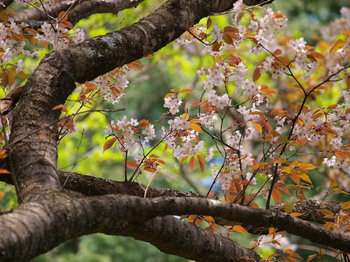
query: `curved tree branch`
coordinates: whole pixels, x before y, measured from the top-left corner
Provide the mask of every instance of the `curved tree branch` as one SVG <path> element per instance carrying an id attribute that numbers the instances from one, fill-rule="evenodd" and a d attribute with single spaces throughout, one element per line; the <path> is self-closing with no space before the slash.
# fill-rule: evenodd
<path id="1" fill-rule="evenodd" d="M 240 261 L 237 257 L 246 256 L 258 258 L 255 253 L 244 248 L 232 241 L 190 225 L 173 218 L 165 217 L 170 214 L 175 215 L 192 214 L 216 216 L 235 221 L 257 226 L 276 227 L 281 230 L 309 239 L 315 243 L 323 244 L 350 253 L 350 238 L 337 232 L 331 232 L 323 228 L 289 215 L 268 210 L 249 208 L 234 204 L 225 203 L 220 201 L 196 198 L 158 198 L 148 199 L 137 197 L 121 195 L 109 195 L 94 197 L 73 198 L 60 192 L 49 192 L 46 194 L 32 195 L 31 201 L 23 204 L 10 213 L 0 216 L 0 222 L 4 227 L 0 239 L 0 252 L 5 260 L 20 261 L 25 260 L 49 250 L 60 242 L 86 234 L 101 232 L 108 234 L 126 235 L 148 241 L 165 251 L 200 261 L 217 261 L 218 251 L 223 261 Z M 213 249 L 209 252 L 214 252 L 213 259 L 203 260 L 203 251 L 207 248 Z M 204 248 L 198 241 L 204 238 L 207 242 Z M 160 216 L 166 216 L 159 219 L 156 225 L 154 218 Z M 49 237 L 54 231 L 56 237 Z M 183 248 L 178 249 L 182 242 Z M 152 218 L 152 222 L 146 221 Z M 142 226 L 147 227 L 142 230 Z"/>
<path id="2" fill-rule="evenodd" d="M 217 261 L 219 256 L 221 261 L 241 261 L 242 256 L 258 260 L 259 256 L 252 250 L 242 247 L 228 238 L 216 235 L 188 223 L 182 222 L 172 217 L 156 217 L 155 213 L 144 218 L 138 212 L 139 205 L 146 199 L 135 197 L 116 195 L 98 197 L 74 199 L 62 193 L 53 192 L 38 196 L 32 198 L 33 202 L 25 203 L 10 213 L 0 216 L 0 222 L 4 228 L 0 237 L 0 261 L 26 261 L 42 253 L 49 251 L 58 244 L 72 238 L 87 234 L 99 232 L 114 235 L 125 235 L 149 242 L 166 252 L 179 255 L 198 261 Z"/>
<path id="3" fill-rule="evenodd" d="M 0 5 L 0 12 L 4 11 L 13 1 L 14 0 L 1 0 Z"/>
<path id="4" fill-rule="evenodd" d="M 135 7 L 145 0 L 138 0 L 131 2 L 132 1 L 116 0 L 112 2 L 111 2 L 100 0 L 94 0 L 92 1 L 88 1 L 81 4 L 72 9 L 69 13 L 69 21 L 74 25 L 81 20 L 81 19 L 86 18 L 93 14 L 100 13 L 111 13 L 116 14 L 123 10 L 130 8 Z"/>
<path id="5" fill-rule="evenodd" d="M 141 184 L 133 182 L 121 182 L 87 175 L 83 175 L 73 172 L 66 172 L 58 171 L 60 183 L 64 185 L 64 189 L 71 191 L 76 192 L 86 196 L 100 196 L 108 194 L 118 194 L 142 197 L 144 198 L 145 186 Z M 320 224 L 331 221 L 333 219 L 325 218 L 321 211 L 322 209 L 326 209 L 335 214 L 341 211 L 341 202 L 329 201 L 320 203 L 314 200 L 299 201 L 295 206 L 292 212 L 302 213 L 298 218 L 308 221 Z M 166 197 L 193 197 L 204 198 L 204 196 L 195 193 L 176 190 L 168 188 L 159 188 L 150 186 L 147 190 L 147 198 Z M 237 221 L 233 221 L 217 217 L 215 222 L 221 225 L 233 225 L 237 224 Z M 11 175 L 9 174 L 2 174 L 0 180 L 8 184 L 12 184 Z M 284 213 L 283 209 L 275 205 L 271 210 L 278 213 Z M 3 160 L 0 163 L 0 168 L 9 169 L 3 164 L 7 161 Z M 267 227 L 263 227 L 261 231 L 266 232 Z"/>
<path id="6" fill-rule="evenodd" d="M 145 0 L 128 1 L 122 0 L 107 1 L 103 0 L 99 0 L 81 1 L 78 0 L 74 2 L 68 1 L 60 2 L 51 7 L 46 7 L 47 12 L 46 14 L 42 8 L 40 8 L 41 12 L 37 9 L 26 9 L 16 17 L 16 21 L 21 22 L 27 22 L 32 25 L 34 25 L 33 21 L 44 21 L 48 19 L 48 16 L 57 17 L 60 12 L 69 10 L 68 13 L 68 20 L 74 25 L 82 19 L 88 17 L 93 14 L 102 13 L 112 13 L 116 14 L 121 11 L 130 8 L 135 7 Z"/>

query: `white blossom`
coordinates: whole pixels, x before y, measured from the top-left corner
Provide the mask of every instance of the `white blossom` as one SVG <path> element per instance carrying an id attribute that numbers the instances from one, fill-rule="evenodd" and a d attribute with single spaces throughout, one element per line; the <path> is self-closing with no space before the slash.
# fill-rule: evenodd
<path id="1" fill-rule="evenodd" d="M 169 108 L 169 112 L 173 115 L 179 112 L 179 107 L 182 103 L 181 94 L 173 93 L 169 96 L 166 96 L 164 99 L 164 106 L 165 108 Z"/>
<path id="2" fill-rule="evenodd" d="M 221 96 L 216 95 L 216 91 L 214 90 L 210 90 L 207 95 L 208 99 L 208 102 L 212 104 L 215 107 L 222 109 L 227 106 L 230 106 L 230 99 L 227 94 L 225 94 Z"/>

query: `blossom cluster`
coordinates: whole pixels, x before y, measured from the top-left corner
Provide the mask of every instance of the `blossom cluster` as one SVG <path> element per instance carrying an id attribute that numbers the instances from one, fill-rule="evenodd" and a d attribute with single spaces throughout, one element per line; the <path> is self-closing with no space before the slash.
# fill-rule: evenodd
<path id="1" fill-rule="evenodd" d="M 63 24 L 59 24 L 55 25 L 44 22 L 41 26 L 41 33 L 37 34 L 36 37 L 40 42 L 45 42 L 54 44 L 53 45 L 55 50 L 60 49 L 62 49 L 66 47 L 70 44 L 78 44 L 82 42 L 86 39 L 86 35 L 84 30 L 79 28 L 70 31 L 71 34 L 70 34 L 68 38 L 68 33 L 69 29 Z"/>
<path id="2" fill-rule="evenodd" d="M 164 106 L 165 108 L 169 108 L 169 112 L 173 115 L 175 115 L 178 111 L 179 113 L 179 107 L 182 103 L 181 93 L 169 93 L 164 99 Z"/>
<path id="3" fill-rule="evenodd" d="M 174 131 L 168 136 L 164 139 L 167 145 L 170 150 L 173 150 L 173 153 L 174 157 L 178 158 L 178 159 L 187 157 L 193 155 L 194 155 L 204 148 L 204 141 L 198 139 L 198 134 L 196 131 L 192 130 L 188 130 L 186 131 Z"/>
<path id="4" fill-rule="evenodd" d="M 226 157 L 225 165 L 224 167 L 224 171 L 220 173 L 217 182 L 221 184 L 222 190 L 224 192 L 232 192 L 232 186 L 235 179 L 241 179 L 243 175 L 245 180 L 249 181 L 251 179 L 251 184 L 256 184 L 256 179 L 252 177 L 252 173 L 248 171 L 248 167 L 252 166 L 254 162 L 254 157 L 250 152 L 246 153 L 242 146 L 240 147 L 239 154 L 231 150 Z"/>
<path id="5" fill-rule="evenodd" d="M 330 40 L 332 41 L 336 39 L 342 32 L 345 32 L 350 31 L 350 8 L 343 6 L 340 11 L 341 17 L 333 22 L 332 21 L 331 25 L 322 29 L 322 38 L 326 40 Z"/>
<path id="6" fill-rule="evenodd" d="M 79 130 L 78 125 L 79 127 L 79 124 L 75 122 L 72 116 L 67 116 L 63 118 L 57 123 L 58 129 L 59 134 L 64 135 L 73 135 Z"/>
<path id="7" fill-rule="evenodd" d="M 125 153 L 127 150 L 130 154 L 137 150 L 137 154 L 142 155 L 143 149 L 148 142 L 156 137 L 155 132 L 154 125 L 145 120 L 138 121 L 138 120 L 131 118 L 129 121 L 126 116 L 122 116 L 124 117 L 116 122 L 112 121 L 107 127 L 105 131 L 106 135 L 113 135 L 117 137 L 120 145 L 119 148 L 122 153 Z"/>
<path id="8" fill-rule="evenodd" d="M 252 32 L 256 32 L 254 38 L 258 43 L 266 48 L 271 49 L 276 45 L 276 37 L 285 27 L 287 23 L 288 19 L 283 15 L 279 13 L 275 13 L 271 8 L 267 8 L 264 16 L 260 18 L 253 18 L 250 23 L 249 28 Z M 253 53 L 258 53 L 263 50 L 259 47 L 250 51 Z"/>
<path id="9" fill-rule="evenodd" d="M 169 127 L 170 127 L 170 131 L 163 128 L 164 138 L 165 136 L 164 142 L 165 141 L 169 149 L 173 150 L 174 157 L 179 158 L 184 158 L 197 153 L 204 148 L 204 141 L 200 140 L 199 141 L 198 132 L 191 128 L 191 121 L 188 121 L 188 114 L 184 114 L 168 121 Z"/>
<path id="10" fill-rule="evenodd" d="M 1 64 L 5 64 L 10 61 L 16 56 L 20 54 L 23 54 L 27 56 L 33 57 L 37 55 L 37 52 L 32 51 L 25 49 L 26 43 L 21 35 L 25 34 L 24 29 L 26 25 L 25 23 L 17 24 L 14 22 L 12 18 L 9 18 L 9 23 L 0 23 L 0 32 L 1 30 L 0 39 L 0 49 L 3 50 L 3 54 L 1 56 Z"/>
<path id="11" fill-rule="evenodd" d="M 129 82 L 126 77 L 129 70 L 127 66 L 122 69 L 118 69 L 111 72 L 107 74 L 101 76 L 97 78 L 93 81 L 96 85 L 100 87 L 100 91 L 103 95 L 103 98 L 107 101 L 111 102 L 112 104 L 119 103 L 120 101 L 124 96 L 124 91 L 125 89 L 128 85 Z"/>

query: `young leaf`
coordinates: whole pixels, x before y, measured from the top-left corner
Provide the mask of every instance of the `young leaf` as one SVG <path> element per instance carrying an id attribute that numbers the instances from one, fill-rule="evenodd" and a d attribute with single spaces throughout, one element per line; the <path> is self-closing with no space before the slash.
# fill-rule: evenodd
<path id="1" fill-rule="evenodd" d="M 19 71 L 17 74 L 18 77 L 25 80 L 26 79 L 28 78 L 26 74 L 22 71 Z"/>
<path id="2" fill-rule="evenodd" d="M 227 34 L 223 34 L 223 41 L 228 44 L 233 44 L 233 41 L 231 37 Z"/>
<path id="3" fill-rule="evenodd" d="M 211 27 L 212 21 L 210 17 L 207 19 L 207 29 L 209 29 Z"/>
<path id="4" fill-rule="evenodd" d="M 194 169 L 195 165 L 196 159 L 192 156 L 189 162 L 189 166 L 191 169 L 192 171 Z"/>
<path id="5" fill-rule="evenodd" d="M 336 150 L 338 151 L 334 151 L 336 152 L 334 153 L 337 158 L 341 160 L 346 160 L 347 156 L 347 155 L 342 152 L 343 151 Z"/>
<path id="6" fill-rule="evenodd" d="M 68 13 L 64 11 L 61 11 L 58 16 L 58 21 L 59 19 L 61 23 L 62 22 L 67 21 L 68 17 Z"/>
<path id="7" fill-rule="evenodd" d="M 341 210 L 349 210 L 350 208 L 350 201 L 346 201 L 348 202 L 344 202 L 341 206 Z"/>
<path id="8" fill-rule="evenodd" d="M 332 53 L 334 53 L 344 46 L 345 43 L 344 40 L 340 39 L 338 39 L 333 45 L 330 51 Z"/>
<path id="9" fill-rule="evenodd" d="M 63 112 L 67 112 L 67 109 L 65 105 L 64 104 L 61 104 L 57 105 L 51 109 L 54 111 L 57 110 L 61 110 Z"/>
<path id="10" fill-rule="evenodd" d="M 272 196 L 274 200 L 278 203 L 281 203 L 282 201 L 282 195 L 281 191 L 277 189 L 273 189 L 272 192 Z"/>
<path id="11" fill-rule="evenodd" d="M 287 203 L 287 204 L 284 208 L 286 213 L 291 213 L 293 211 L 295 204 L 294 202 L 289 202 L 291 203 Z"/>
<path id="12" fill-rule="evenodd" d="M 203 156 L 199 154 L 197 156 L 199 162 L 200 168 L 202 172 L 203 173 L 204 173 L 205 167 L 205 160 Z"/>
<path id="13" fill-rule="evenodd" d="M 179 92 L 181 93 L 188 93 L 192 94 L 193 93 L 191 89 L 184 89 Z"/>
<path id="14" fill-rule="evenodd" d="M 273 109 L 270 113 L 270 115 L 276 115 L 286 111 L 282 110 L 283 109 Z"/>
<path id="15" fill-rule="evenodd" d="M 202 102 L 200 100 L 196 100 L 198 101 L 193 102 L 191 106 L 191 107 L 195 107 L 199 106 Z"/>
<path id="16" fill-rule="evenodd" d="M 5 159 L 7 157 L 6 150 L 2 149 L 0 149 L 0 159 Z"/>
<path id="17" fill-rule="evenodd" d="M 7 71 L 8 79 L 8 86 L 11 87 L 15 81 L 15 76 L 13 72 L 9 70 Z"/>
<path id="18" fill-rule="evenodd" d="M 302 173 L 298 175 L 300 176 L 299 177 L 306 182 L 310 184 L 312 184 L 312 182 L 307 174 L 303 173 Z"/>
<path id="19" fill-rule="evenodd" d="M 203 216 L 203 218 L 206 222 L 211 223 L 215 223 L 215 221 L 213 217 L 209 216 Z"/>
<path id="20" fill-rule="evenodd" d="M 295 212 L 290 213 L 291 216 L 293 216 L 297 217 L 303 215 L 303 213 Z"/>
<path id="21" fill-rule="evenodd" d="M 128 160 L 126 164 L 128 167 L 138 167 L 138 163 L 137 165 L 136 161 L 130 160 Z"/>
<path id="22" fill-rule="evenodd" d="M 5 169 L 1 169 L 0 167 L 0 174 L 10 174 L 11 172 Z"/>
<path id="23" fill-rule="evenodd" d="M 253 74 L 253 81 L 255 82 L 259 79 L 261 75 L 260 68 L 258 67 L 256 67 Z"/>
<path id="24" fill-rule="evenodd" d="M 0 12 L 0 20 L 3 22 L 7 22 L 8 21 L 8 17 L 5 11 L 1 11 L 3 12 Z"/>
<path id="25" fill-rule="evenodd" d="M 190 127 L 195 131 L 201 133 L 203 133 L 203 131 L 201 127 L 199 125 L 195 124 L 190 124 Z"/>
<path id="26" fill-rule="evenodd" d="M 260 124 L 256 122 L 253 123 L 258 132 L 259 132 L 260 136 L 262 136 L 262 128 Z"/>
<path id="27" fill-rule="evenodd" d="M 180 116 L 182 117 L 186 120 L 190 119 L 189 118 L 189 114 L 188 113 L 184 113 Z"/>
<path id="28" fill-rule="evenodd" d="M 112 147 L 115 142 L 116 142 L 117 138 L 115 137 L 112 138 L 106 141 L 103 147 L 103 152 L 105 151 L 111 147 Z"/>
<path id="29" fill-rule="evenodd" d="M 276 94 L 278 93 L 274 90 L 265 85 L 261 85 L 261 93 L 264 94 Z"/>
<path id="30" fill-rule="evenodd" d="M 156 172 L 156 169 L 148 167 L 145 167 L 144 170 L 152 173 Z"/>
<path id="31" fill-rule="evenodd" d="M 232 230 L 238 232 L 246 234 L 249 234 L 249 232 L 245 230 L 242 226 L 238 225 L 234 225 L 236 226 L 233 226 Z"/>
<path id="32" fill-rule="evenodd" d="M 282 50 L 281 49 L 277 49 L 272 53 L 276 56 L 280 56 L 282 54 Z"/>

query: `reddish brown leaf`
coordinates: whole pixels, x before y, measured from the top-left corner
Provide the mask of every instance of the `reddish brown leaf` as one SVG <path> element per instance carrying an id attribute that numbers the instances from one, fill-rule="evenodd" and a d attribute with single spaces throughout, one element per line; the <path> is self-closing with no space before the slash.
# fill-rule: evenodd
<path id="1" fill-rule="evenodd" d="M 8 17 L 5 11 L 1 11 L 3 12 L 0 12 L 0 20 L 3 22 L 7 22 L 8 21 Z"/>
<path id="2" fill-rule="evenodd" d="M 209 29 L 211 27 L 212 21 L 210 17 L 207 19 L 207 29 Z"/>
<path id="3" fill-rule="evenodd" d="M 260 68 L 258 67 L 256 67 L 253 74 L 253 81 L 255 82 L 259 79 L 261 75 Z"/>
<path id="4" fill-rule="evenodd" d="M 223 34 L 223 38 L 222 38 L 225 43 L 230 44 L 231 44 L 232 46 L 233 42 L 232 38 L 228 35 L 227 34 Z"/>
<path id="5" fill-rule="evenodd" d="M 281 203 L 282 201 L 282 195 L 281 191 L 277 189 L 273 189 L 272 192 L 272 196 L 274 200 L 278 203 Z"/>
<path id="6" fill-rule="evenodd" d="M 260 124 L 256 122 L 253 123 L 258 132 L 259 132 L 260 136 L 262 136 L 262 128 Z"/>
<path id="7" fill-rule="evenodd" d="M 61 22 L 67 21 L 68 17 L 68 13 L 64 11 L 61 11 L 58 15 L 58 20 Z"/>
<path id="8" fill-rule="evenodd" d="M 128 160 L 126 164 L 128 167 L 138 167 L 138 163 L 137 165 L 136 161 L 130 160 Z"/>
<path id="9" fill-rule="evenodd" d="M 198 100 L 194 102 L 193 102 L 191 106 L 191 107 L 195 107 L 199 106 L 202 102 Z"/>
<path id="10" fill-rule="evenodd" d="M 350 201 L 346 201 L 348 202 L 344 202 L 341 206 L 341 210 L 345 210 L 343 211 L 350 209 Z"/>
<path id="11" fill-rule="evenodd" d="M 270 115 L 276 115 L 286 111 L 282 110 L 283 109 L 273 109 L 270 113 Z"/>
<path id="12" fill-rule="evenodd" d="M 281 49 L 277 49 L 272 53 L 276 56 L 278 56 L 282 54 L 282 50 Z"/>
<path id="13" fill-rule="evenodd" d="M 0 174 L 11 174 L 11 172 L 5 169 L 1 169 L 0 167 Z"/>
<path id="14" fill-rule="evenodd" d="M 246 234 L 249 234 L 249 232 L 245 230 L 242 226 L 238 225 L 234 225 L 236 226 L 233 226 L 232 230 L 238 232 Z"/>
<path id="15" fill-rule="evenodd" d="M 340 39 L 338 39 L 333 45 L 330 51 L 332 53 L 334 53 L 344 46 L 345 43 L 344 40 Z"/>
<path id="16" fill-rule="evenodd" d="M 190 159 L 189 164 L 189 168 L 190 166 L 191 170 L 193 170 L 195 166 L 196 159 L 192 156 Z"/>
<path id="17" fill-rule="evenodd" d="M 57 105 L 51 109 L 54 111 L 57 110 L 61 110 L 63 112 L 67 112 L 67 109 L 65 105 L 63 104 L 59 104 L 61 105 Z"/>
<path id="18" fill-rule="evenodd" d="M 156 172 L 156 169 L 148 167 L 145 167 L 144 170 L 152 173 Z"/>
<path id="19" fill-rule="evenodd" d="M 117 138 L 115 137 L 112 138 L 106 141 L 103 147 L 103 151 L 105 151 L 111 147 L 112 147 L 115 142 L 116 142 Z"/>
<path id="20" fill-rule="evenodd" d="M 191 129 L 192 129 L 197 132 L 202 133 L 203 133 L 203 131 L 201 127 L 199 125 L 195 124 L 190 124 Z"/>
<path id="21" fill-rule="evenodd" d="M 202 155 L 198 154 L 197 156 L 199 163 L 201 171 L 204 173 L 205 167 L 205 159 Z"/>
<path id="22" fill-rule="evenodd" d="M 190 89 L 184 89 L 179 92 L 181 93 L 191 93 L 192 95 L 193 91 Z"/>
<path id="23" fill-rule="evenodd" d="M 345 154 L 344 153 L 344 152 L 337 150 L 338 151 L 334 151 L 336 152 L 334 153 L 337 158 L 342 160 L 346 160 L 347 159 L 347 155 Z"/>

